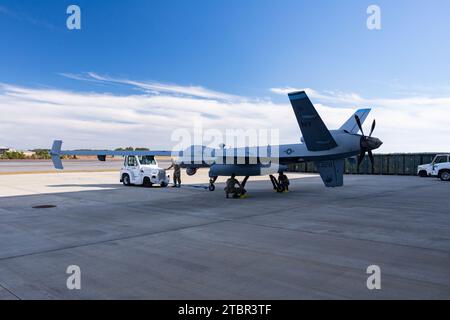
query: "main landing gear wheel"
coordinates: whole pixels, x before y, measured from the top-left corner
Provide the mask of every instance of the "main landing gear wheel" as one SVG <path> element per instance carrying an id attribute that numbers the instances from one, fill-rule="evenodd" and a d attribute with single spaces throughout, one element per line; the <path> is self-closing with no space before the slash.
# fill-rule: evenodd
<path id="1" fill-rule="evenodd" d="M 218 177 L 214 177 L 209 179 L 211 180 L 209 181 L 210 183 L 208 189 L 208 190 L 212 192 L 215 191 L 215 187 L 214 183 L 215 183 Z"/>

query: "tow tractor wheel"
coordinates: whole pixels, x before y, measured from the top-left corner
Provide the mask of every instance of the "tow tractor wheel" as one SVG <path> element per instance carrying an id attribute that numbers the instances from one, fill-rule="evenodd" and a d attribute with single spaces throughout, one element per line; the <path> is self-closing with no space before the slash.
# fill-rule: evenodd
<path id="1" fill-rule="evenodd" d="M 419 176 L 422 177 L 427 177 L 428 175 L 426 171 L 425 170 L 421 170 L 419 173 Z"/>
<path id="2" fill-rule="evenodd" d="M 132 185 L 131 184 L 130 178 L 128 174 L 124 174 L 122 178 L 123 185 L 128 186 Z"/>
<path id="3" fill-rule="evenodd" d="M 209 191 L 213 192 L 215 189 L 215 185 L 214 184 L 210 184 L 208 190 L 209 188 Z"/>
<path id="4" fill-rule="evenodd" d="M 165 182 L 161 182 L 160 186 L 163 188 L 165 188 L 169 185 Z"/>
<path id="5" fill-rule="evenodd" d="M 445 171 L 441 172 L 439 176 L 442 181 L 450 181 L 450 171 Z"/>
<path id="6" fill-rule="evenodd" d="M 146 177 L 145 177 L 143 181 L 143 186 L 146 187 L 152 187 L 152 184 L 150 178 Z"/>

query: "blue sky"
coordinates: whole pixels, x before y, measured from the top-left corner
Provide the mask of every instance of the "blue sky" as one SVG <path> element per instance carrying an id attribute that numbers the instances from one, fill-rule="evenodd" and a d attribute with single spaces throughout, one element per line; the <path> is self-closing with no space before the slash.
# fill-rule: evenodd
<path id="1" fill-rule="evenodd" d="M 450 40 L 450 2 L 445 0 L 423 1 L 370 1 L 356 0 L 334 1 L 267 0 L 113 1 L 100 0 L 74 1 L 53 0 L 45 1 L 14 1 L 0 0 L 0 35 L 3 44 L 0 53 L 0 82 L 5 86 L 2 91 L 4 103 L 19 95 L 20 89 L 36 90 L 75 94 L 74 99 L 85 94 L 118 97 L 161 93 L 153 88 L 151 92 L 134 82 L 200 88 L 214 92 L 243 97 L 255 105 L 261 98 L 266 104 L 283 105 L 288 102 L 285 94 L 279 94 L 283 88 L 310 88 L 315 103 L 324 106 L 323 111 L 335 108 L 378 107 L 358 104 L 377 102 L 384 111 L 379 113 L 389 123 L 388 114 L 408 108 L 408 104 L 431 110 L 437 106 L 439 112 L 446 112 L 445 106 L 450 95 Z M 21 122 L 16 119 L 0 132 L 0 144 L 30 147 L 34 144 L 42 144 L 53 135 L 62 135 L 79 146 L 96 138 L 97 133 L 86 130 L 85 135 L 78 128 L 76 138 L 64 133 L 63 129 L 45 132 L 39 140 L 31 130 L 23 137 L 17 127 Z M 382 30 L 370 32 L 366 26 L 366 9 L 372 3 L 381 7 Z M 72 3 L 81 7 L 82 30 L 70 31 L 66 28 L 66 9 Z M 418 151 L 450 149 L 443 140 L 431 145 L 418 143 L 416 139 L 406 150 Z M 430 117 L 428 127 L 407 127 L 407 132 L 400 129 L 398 134 L 435 128 L 434 135 L 445 133 L 444 128 L 436 129 Z M 337 123 L 347 116 L 344 112 L 323 117 L 331 124 Z M 401 138 L 384 147 L 386 151 L 400 151 Z M 387 124 L 383 133 L 388 138 L 395 133 L 395 126 Z M 125 143 L 121 138 L 111 142 L 98 138 L 98 144 L 106 145 Z M 114 127 L 114 119 L 107 120 L 97 119 L 104 124 L 109 121 L 111 127 L 120 132 L 120 128 Z M 289 121 L 293 128 L 284 133 L 297 135 L 295 122 Z M 40 105 L 36 105 L 32 116 L 39 118 Z M 283 122 L 272 122 L 271 126 L 284 127 Z M 50 92 L 46 92 L 50 103 L 54 102 Z M 152 144 L 135 137 L 138 143 Z M 296 142 L 298 137 L 290 137 L 288 142 Z M 124 105 L 135 111 L 136 105 Z M 170 97 L 174 91 L 162 92 Z M 329 98 L 338 95 L 335 102 Z M 11 129 L 17 138 L 11 138 Z M 415 120 L 413 115 L 405 121 Z M 21 103 L 27 99 L 21 96 Z M 63 118 L 69 122 L 75 119 Z"/>

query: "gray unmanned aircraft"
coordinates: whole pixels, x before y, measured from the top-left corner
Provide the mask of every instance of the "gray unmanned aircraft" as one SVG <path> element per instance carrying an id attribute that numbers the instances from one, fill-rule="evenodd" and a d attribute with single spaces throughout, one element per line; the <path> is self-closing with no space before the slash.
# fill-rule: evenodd
<path id="1" fill-rule="evenodd" d="M 343 187 L 344 159 L 358 157 L 358 168 L 367 153 L 373 166 L 374 161 L 372 150 L 379 148 L 383 144 L 380 140 L 372 136 L 376 123 L 374 119 L 369 135 L 365 136 L 362 126 L 371 109 L 359 109 L 338 130 L 328 130 L 304 90 L 288 94 L 295 115 L 303 136 L 300 140 L 304 143 L 259 147 L 228 148 L 210 148 L 203 146 L 194 146 L 182 151 L 123 151 L 101 150 L 79 150 L 65 151 L 61 150 L 62 140 L 55 140 L 50 151 L 55 168 L 62 169 L 61 155 L 96 155 L 100 161 L 105 161 L 107 156 L 145 156 L 149 157 L 162 156 L 169 156 L 176 157 L 180 167 L 185 168 L 188 175 L 194 175 L 199 168 L 209 168 L 209 190 L 214 192 L 216 179 L 220 176 L 236 176 L 245 177 L 241 184 L 243 189 L 250 176 L 269 175 L 274 188 L 279 191 L 280 186 L 273 174 L 287 171 L 287 165 L 305 162 L 314 162 L 326 187 Z"/>

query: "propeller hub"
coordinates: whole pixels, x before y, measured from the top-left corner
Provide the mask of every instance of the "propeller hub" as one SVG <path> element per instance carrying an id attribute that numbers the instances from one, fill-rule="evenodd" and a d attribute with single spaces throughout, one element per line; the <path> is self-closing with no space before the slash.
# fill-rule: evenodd
<path id="1" fill-rule="evenodd" d="M 377 149 L 384 143 L 379 139 L 374 137 L 370 137 L 362 136 L 361 139 L 361 149 L 365 151 L 368 151 Z"/>
<path id="2" fill-rule="evenodd" d="M 375 159 L 373 155 L 372 150 L 377 149 L 383 144 L 381 140 L 372 136 L 372 132 L 373 133 L 376 126 L 376 121 L 374 120 L 371 127 L 370 134 L 367 136 L 365 135 L 363 130 L 361 121 L 358 115 L 355 115 L 355 119 L 358 126 L 361 132 L 360 148 L 361 148 L 359 157 L 358 158 L 358 173 L 359 171 L 359 167 L 363 161 L 367 152 L 371 163 L 372 169 L 372 174 L 374 171 L 374 163 Z"/>

